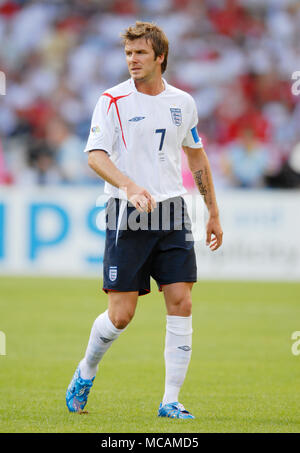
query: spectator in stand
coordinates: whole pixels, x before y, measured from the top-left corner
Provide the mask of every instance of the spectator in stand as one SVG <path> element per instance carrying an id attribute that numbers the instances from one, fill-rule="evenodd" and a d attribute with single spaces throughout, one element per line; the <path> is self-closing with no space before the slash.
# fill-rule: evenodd
<path id="1" fill-rule="evenodd" d="M 76 135 L 71 132 L 70 128 L 64 120 L 58 117 L 54 117 L 49 123 L 46 130 L 46 140 L 49 147 L 54 151 L 55 159 L 61 175 L 62 182 L 68 184 L 77 184 L 98 183 L 98 179 L 92 170 L 88 167 L 86 155 L 83 152 L 84 144 Z"/>
<path id="2" fill-rule="evenodd" d="M 234 186 L 245 188 L 250 188 L 261 187 L 263 184 L 265 171 L 267 170 L 268 162 L 268 157 L 267 150 L 262 142 L 259 141 L 254 135 L 253 129 L 246 127 L 240 132 L 240 138 L 230 145 L 228 151 L 224 157 L 224 172 L 228 175 Z"/>
<path id="3" fill-rule="evenodd" d="M 45 141 L 34 139 L 30 144 L 27 151 L 27 157 L 28 167 L 23 172 L 18 175 L 17 183 L 28 186 L 35 185 L 48 185 L 59 184 L 61 181 L 60 171 L 55 162 L 54 154 Z"/>
<path id="4" fill-rule="evenodd" d="M 270 187 L 281 188 L 287 188 L 291 189 L 295 188 L 300 189 L 300 143 L 297 143 L 293 148 L 288 158 L 278 173 L 274 175 L 267 176 L 267 182 Z"/>

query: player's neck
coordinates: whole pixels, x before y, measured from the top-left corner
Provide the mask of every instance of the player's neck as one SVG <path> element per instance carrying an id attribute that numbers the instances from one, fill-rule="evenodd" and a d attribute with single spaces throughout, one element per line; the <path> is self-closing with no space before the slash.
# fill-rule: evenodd
<path id="1" fill-rule="evenodd" d="M 142 93 L 145 94 L 155 96 L 159 94 L 163 91 L 165 90 L 165 86 L 161 76 L 151 80 L 134 80 L 135 86 L 137 91 Z"/>

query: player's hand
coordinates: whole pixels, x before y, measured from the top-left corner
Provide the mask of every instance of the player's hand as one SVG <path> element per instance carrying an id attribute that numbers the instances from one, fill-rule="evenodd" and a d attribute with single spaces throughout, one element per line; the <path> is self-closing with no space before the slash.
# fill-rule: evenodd
<path id="1" fill-rule="evenodd" d="M 219 216 L 210 216 L 207 225 L 206 245 L 209 246 L 212 251 L 214 251 L 218 249 L 222 244 L 223 238 L 223 233 L 220 222 Z"/>
<path id="2" fill-rule="evenodd" d="M 140 213 L 144 212 L 148 213 L 153 211 L 156 207 L 156 201 L 147 190 L 139 186 L 132 182 L 127 186 L 126 190 L 128 199 Z"/>

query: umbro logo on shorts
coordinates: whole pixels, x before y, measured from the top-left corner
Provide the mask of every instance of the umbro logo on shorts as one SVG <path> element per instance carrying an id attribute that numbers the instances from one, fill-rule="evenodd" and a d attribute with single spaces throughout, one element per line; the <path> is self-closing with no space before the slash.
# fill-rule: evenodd
<path id="1" fill-rule="evenodd" d="M 115 281 L 117 278 L 117 270 L 118 270 L 117 266 L 110 266 L 109 269 L 109 277 L 110 281 Z"/>
<path id="2" fill-rule="evenodd" d="M 178 349 L 182 349 L 182 350 L 186 351 L 186 352 L 191 350 L 191 347 L 190 347 L 186 345 L 184 346 L 179 346 Z"/>
<path id="3" fill-rule="evenodd" d="M 142 116 L 136 116 L 138 117 L 134 117 L 128 120 L 131 122 L 137 122 L 142 120 L 146 117 Z"/>

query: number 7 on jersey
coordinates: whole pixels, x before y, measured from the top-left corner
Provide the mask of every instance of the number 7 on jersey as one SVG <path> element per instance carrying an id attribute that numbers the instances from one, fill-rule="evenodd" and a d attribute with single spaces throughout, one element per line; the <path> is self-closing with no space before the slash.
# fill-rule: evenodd
<path id="1" fill-rule="evenodd" d="M 161 151 L 163 146 L 166 130 L 167 129 L 156 129 L 155 133 L 159 133 L 163 134 L 161 136 L 160 146 L 159 147 L 159 151 Z"/>
<path id="2" fill-rule="evenodd" d="M 159 133 L 161 134 L 161 138 L 159 148 L 159 160 L 161 161 L 165 161 L 165 156 L 163 151 L 162 150 L 164 142 L 165 137 L 166 129 L 157 129 L 156 128 L 155 133 Z"/>

